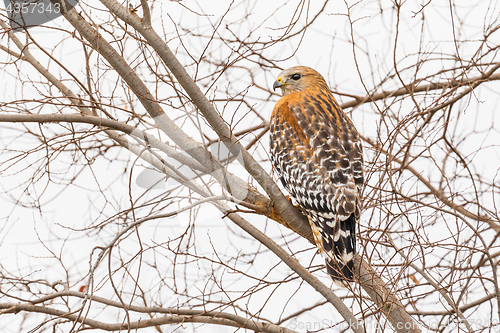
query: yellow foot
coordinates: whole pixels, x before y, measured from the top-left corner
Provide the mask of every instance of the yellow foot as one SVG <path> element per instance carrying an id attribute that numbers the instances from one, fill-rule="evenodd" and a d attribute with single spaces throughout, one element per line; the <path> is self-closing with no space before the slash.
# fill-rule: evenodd
<path id="1" fill-rule="evenodd" d="M 294 205 L 294 206 L 305 215 L 307 215 L 307 212 L 299 205 L 298 204 Z M 292 199 L 289 195 L 285 195 L 285 196 L 290 202 L 293 206 L 293 203 Z"/>

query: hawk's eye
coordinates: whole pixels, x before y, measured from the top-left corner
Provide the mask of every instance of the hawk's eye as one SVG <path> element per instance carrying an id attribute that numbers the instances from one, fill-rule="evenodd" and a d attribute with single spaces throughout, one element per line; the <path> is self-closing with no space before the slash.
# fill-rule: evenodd
<path id="1" fill-rule="evenodd" d="M 294 74 L 290 77 L 294 80 L 299 80 L 301 77 L 301 75 L 297 73 L 295 74 Z"/>

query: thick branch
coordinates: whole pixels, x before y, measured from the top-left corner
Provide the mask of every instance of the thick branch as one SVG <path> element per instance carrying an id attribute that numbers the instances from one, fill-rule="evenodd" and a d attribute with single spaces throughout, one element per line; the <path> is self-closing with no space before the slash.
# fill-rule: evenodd
<path id="1" fill-rule="evenodd" d="M 356 254 L 354 258 L 355 275 L 356 275 L 362 288 L 366 291 L 375 304 L 377 304 L 379 310 L 383 312 L 391 323 L 398 333 L 416 333 L 421 332 L 419 325 L 411 316 L 387 285 L 371 267 L 371 266 L 362 259 L 359 254 Z"/>
<path id="2" fill-rule="evenodd" d="M 49 315 L 67 319 L 74 322 L 80 322 L 94 329 L 101 329 L 107 331 L 116 331 L 131 330 L 143 328 L 159 326 L 169 324 L 196 323 L 202 323 L 250 329 L 256 332 L 279 333 L 296 333 L 296 331 L 268 323 L 250 320 L 233 315 L 216 312 L 200 312 L 196 314 L 182 315 L 167 315 L 159 317 L 146 319 L 128 323 L 107 323 L 87 318 L 60 310 L 44 306 L 39 306 L 30 304 L 0 303 L 0 313 L 17 313 L 21 311 L 49 314 Z M 120 308 L 124 308 L 121 303 L 107 301 L 106 304 L 115 306 Z M 143 308 L 143 313 L 154 313 L 153 308 Z M 79 293 L 79 297 L 86 294 Z M 174 309 L 173 313 L 179 312 Z"/>

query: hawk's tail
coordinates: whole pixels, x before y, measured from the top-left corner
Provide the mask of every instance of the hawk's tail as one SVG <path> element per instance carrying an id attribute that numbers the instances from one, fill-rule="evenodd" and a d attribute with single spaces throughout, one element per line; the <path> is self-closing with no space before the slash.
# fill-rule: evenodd
<path id="1" fill-rule="evenodd" d="M 348 218 L 342 221 L 323 217 L 313 216 L 312 221 L 314 223 L 313 232 L 316 241 L 326 259 L 326 267 L 328 273 L 334 281 L 349 282 L 353 281 L 354 269 L 353 258 L 356 251 L 356 220 L 353 213 Z"/>
<path id="2" fill-rule="evenodd" d="M 353 259 L 345 264 L 339 264 L 339 262 L 328 258 L 326 260 L 326 264 L 327 272 L 334 281 L 340 281 L 344 282 L 345 281 L 350 282 L 354 281 L 353 275 L 354 269 Z"/>

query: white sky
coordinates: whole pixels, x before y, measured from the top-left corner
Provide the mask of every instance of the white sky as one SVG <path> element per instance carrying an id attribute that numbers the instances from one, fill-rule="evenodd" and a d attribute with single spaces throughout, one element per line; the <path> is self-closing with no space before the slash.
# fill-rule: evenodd
<path id="1" fill-rule="evenodd" d="M 0 195 L 0 257 L 1 269 L 51 281 L 65 280 L 63 268 L 50 257 L 52 251 L 74 266 L 66 267 L 73 276 L 74 288 L 81 284 L 76 276 L 84 276 L 88 268 L 89 254 L 95 246 L 103 245 L 113 237 L 116 230 L 105 229 L 90 240 L 68 228 L 81 228 L 95 218 L 106 197 L 117 205 L 105 207 L 107 214 L 128 207 L 128 173 L 123 162 L 111 163 L 98 159 L 89 168 L 84 168 L 72 187 L 66 188 L 50 185 L 42 203 L 42 212 L 22 205 L 30 200 L 18 185 L 27 180 L 33 172 L 33 168 L 23 169 L 43 158 L 43 152 L 29 156 L 1 176 L 0 189 L 5 192 Z M 393 65 L 393 35 L 388 39 L 387 30 L 394 32 L 394 20 L 391 1 L 363 1 L 351 9 L 357 47 L 354 51 L 349 40 L 351 32 L 348 22 L 346 1 L 330 1 L 326 12 L 306 34 L 298 47 L 296 38 L 265 51 L 265 55 L 283 68 L 299 64 L 313 67 L 322 73 L 335 91 L 363 96 L 367 94 L 363 85 L 369 89 L 390 71 Z M 401 15 L 402 21 L 396 58 L 400 69 L 416 62 L 418 50 L 433 51 L 433 55 L 442 54 L 445 60 L 431 61 L 416 74 L 419 78 L 449 66 L 457 52 L 452 38 L 476 40 L 481 38 L 485 26 L 498 20 L 498 3 L 488 1 L 456 1 L 455 23 L 463 20 L 465 29 L 453 29 L 448 1 L 433 1 L 425 11 L 427 25 L 421 38 L 421 20 L 418 14 L 413 17 L 424 2 L 410 1 L 403 5 Z M 250 6 L 234 4 L 221 26 L 241 19 L 240 24 L 233 24 L 219 30 L 220 35 L 230 37 L 230 30 L 249 41 L 264 40 L 278 37 L 282 32 L 281 27 L 289 22 L 298 2 L 256 1 Z M 181 4 L 205 15 L 199 16 L 170 1 L 155 3 L 156 28 L 163 29 L 169 38 L 176 37 L 170 19 L 181 24 L 184 29 L 197 29 L 206 34 L 227 10 L 232 1 L 182 1 Z M 498 85 L 490 85 L 471 99 L 467 105 L 460 105 L 460 123 L 465 134 L 473 128 L 480 130 L 500 122 L 499 113 L 495 112 L 498 104 Z M 220 252 L 236 253 L 240 244 L 232 244 L 228 225 L 220 221 L 220 214 L 208 206 L 200 211 L 199 226 L 205 226 L 207 230 L 199 234 L 198 251 L 204 255 L 212 251 L 210 241 L 215 242 Z M 29 31 L 48 49 L 56 48 L 55 55 L 83 79 L 81 46 L 56 30 L 34 28 Z M 39 92 L 31 86 L 20 84 L 16 73 L 19 68 L 22 75 L 37 80 L 37 76 L 26 63 L 18 66 L 6 66 L 1 74 L 0 103 L 22 98 L 38 98 Z M 144 238 L 158 238 L 158 233 L 174 233 L 185 226 L 189 213 L 184 213 L 174 219 L 154 222 L 142 228 Z M 475 158 L 485 162 L 475 164 L 486 178 L 493 178 L 500 164 L 500 154 L 496 146 L 478 153 Z M 0 144 L 21 151 L 34 147 L 37 143 L 36 139 L 23 137 L 19 139 L 15 130 L 0 127 Z M 471 155 L 479 146 L 497 145 L 499 132 L 492 133 L 478 133 L 476 140 L 469 140 L 461 147 Z M 366 114 L 354 111 L 351 115 L 358 129 L 367 135 L 374 135 L 376 128 L 372 119 L 361 117 Z M 183 38 L 183 43 L 196 58 L 206 47 L 190 36 Z M 267 119 L 277 98 L 268 101 L 255 99 L 255 106 Z M 71 161 L 68 155 L 62 155 L 50 168 L 64 172 Z M 460 56 L 468 60 L 474 53 L 479 42 L 473 41 L 464 49 L 458 48 Z M 248 80 L 235 73 L 228 84 L 243 89 L 248 86 Z M 320 322 L 324 316 L 329 316 L 331 309 L 324 309 L 323 313 L 310 314 L 303 322 Z M 275 77 L 256 72 L 263 86 L 270 87 Z M 180 47 L 178 39 L 173 39 L 169 45 L 174 50 L 178 50 L 182 61 L 189 61 Z M 232 56 L 229 49 L 214 44 L 212 52 L 220 52 L 222 59 Z M 37 175 L 39 184 L 29 190 L 44 191 L 46 179 L 45 175 Z M 317 12 L 320 1 L 310 3 L 309 19 Z M 270 232 L 280 232 L 277 226 L 258 221 L 259 226 L 269 228 Z M 268 141 L 266 135 L 262 140 L 262 147 L 255 156 L 263 156 Z M 266 309 L 272 312 L 280 306 L 273 297 Z M 274 258 L 264 258 L 260 264 L 269 267 L 277 262 Z M 109 90 L 115 82 L 108 76 L 101 86 Z M 60 17 L 49 25 L 69 27 Z M 218 328 L 205 326 L 200 332 L 223 331 Z M 200 67 L 200 75 L 210 72 L 211 66 Z M 0 327 L 12 319 L 0 315 Z M 308 296 L 312 289 L 300 290 L 309 303 Z M 336 96 L 340 103 L 350 101 L 348 97 Z M 42 64 L 47 65 L 46 57 L 38 53 Z M 135 195 L 143 191 L 133 183 Z M 479 107 L 482 121 L 475 122 Z M 304 14 L 296 26 L 302 26 L 305 22 Z M 410 80 L 413 73 L 405 72 L 405 80 Z M 138 166 L 134 172 L 137 176 L 144 169 Z M 5 53 L 0 53 L 0 61 L 6 61 Z M 117 159 L 126 159 L 126 154 L 119 154 Z M 265 163 L 265 169 L 271 171 L 270 163 Z M 156 189 L 152 195 L 156 195 L 164 189 Z M 386 89 L 400 88 L 387 84 Z M 257 309 L 261 302 L 249 306 Z M 50 134 L 50 125 L 43 125 Z M 311 251 L 303 257 L 310 259 Z M 75 89 L 76 85 L 69 83 L 71 89 Z M 279 276 L 283 266 L 274 275 Z M 52 112 L 51 107 L 42 112 Z M 498 32 L 495 41 L 500 42 Z M 5 38 L 0 42 L 6 46 Z M 58 72 L 57 66 L 50 64 Z"/>

